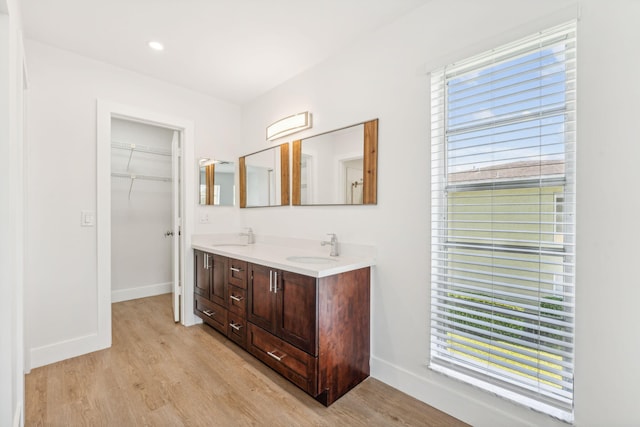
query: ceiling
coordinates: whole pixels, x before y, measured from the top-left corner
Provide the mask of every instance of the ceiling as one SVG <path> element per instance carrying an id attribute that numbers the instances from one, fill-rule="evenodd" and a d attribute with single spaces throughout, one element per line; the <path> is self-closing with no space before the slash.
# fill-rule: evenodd
<path id="1" fill-rule="evenodd" d="M 182 86 L 241 105 L 333 55 L 348 45 L 425 3 L 430 0 L 20 0 L 25 37 Z M 163 52 L 152 51 L 147 45 L 149 40 L 158 40 L 166 46 Z"/>

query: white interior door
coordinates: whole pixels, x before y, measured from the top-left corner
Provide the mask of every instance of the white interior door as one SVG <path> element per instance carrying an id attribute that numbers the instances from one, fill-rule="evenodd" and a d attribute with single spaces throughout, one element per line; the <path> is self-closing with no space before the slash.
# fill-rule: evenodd
<path id="1" fill-rule="evenodd" d="M 172 235 L 173 292 L 173 313 L 175 322 L 179 322 L 181 318 L 180 307 L 180 300 L 182 293 L 181 275 L 182 276 L 181 235 L 181 205 L 180 182 L 181 172 L 180 168 L 181 164 L 181 149 L 180 132 L 174 130 L 172 145 L 172 183 L 173 187 L 172 192 Z"/>

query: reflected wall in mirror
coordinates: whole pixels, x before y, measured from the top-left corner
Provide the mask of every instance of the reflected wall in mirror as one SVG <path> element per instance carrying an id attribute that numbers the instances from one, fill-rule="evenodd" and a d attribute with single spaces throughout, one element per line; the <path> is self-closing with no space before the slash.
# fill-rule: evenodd
<path id="1" fill-rule="evenodd" d="M 287 143 L 273 147 L 239 158 L 240 176 L 240 208 L 257 207 L 280 206 L 289 204 L 289 145 Z"/>
<path id="2" fill-rule="evenodd" d="M 293 162 L 292 205 L 357 205 L 377 203 L 377 165 L 378 119 L 335 130 L 293 142 Z"/>
<path id="3" fill-rule="evenodd" d="M 235 188 L 234 163 L 226 161 L 212 161 L 209 159 L 200 159 L 199 164 L 199 205 L 231 206 L 235 206 Z"/>

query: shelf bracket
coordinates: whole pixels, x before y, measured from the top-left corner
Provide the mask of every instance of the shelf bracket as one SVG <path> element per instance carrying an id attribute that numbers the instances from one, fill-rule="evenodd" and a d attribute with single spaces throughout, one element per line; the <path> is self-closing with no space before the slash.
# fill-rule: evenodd
<path id="1" fill-rule="evenodd" d="M 129 169 L 132 158 L 133 153 L 136 147 L 136 145 L 135 144 L 131 144 L 130 147 L 130 153 L 127 165 L 127 172 Z"/>
<path id="2" fill-rule="evenodd" d="M 129 191 L 128 196 L 129 201 L 131 198 L 131 193 L 134 182 L 136 178 L 136 175 L 131 175 L 130 178 L 131 178 Z"/>

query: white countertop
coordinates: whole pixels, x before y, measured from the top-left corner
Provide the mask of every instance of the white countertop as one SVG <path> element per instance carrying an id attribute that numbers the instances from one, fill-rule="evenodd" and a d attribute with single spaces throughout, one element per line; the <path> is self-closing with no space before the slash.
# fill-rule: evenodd
<path id="1" fill-rule="evenodd" d="M 329 256 L 329 247 L 320 248 L 319 241 L 315 243 L 319 249 L 314 250 L 307 240 L 278 238 L 272 239 L 256 237 L 256 243 L 246 245 L 246 237 L 239 239 L 232 235 L 193 235 L 192 240 L 192 248 L 236 259 L 318 278 L 329 276 L 374 265 L 375 261 L 373 254 L 360 250 L 358 255 L 349 254 L 333 257 Z M 311 263 L 289 260 L 288 257 L 313 257 L 315 262 Z"/>

